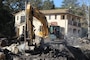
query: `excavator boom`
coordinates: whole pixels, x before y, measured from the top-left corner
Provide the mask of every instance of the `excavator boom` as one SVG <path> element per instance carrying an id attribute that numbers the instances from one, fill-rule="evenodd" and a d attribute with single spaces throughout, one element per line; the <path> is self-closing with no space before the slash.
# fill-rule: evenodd
<path id="1" fill-rule="evenodd" d="M 35 8 L 34 10 L 33 8 L 34 13 L 33 11 L 34 17 L 36 17 L 43 25 L 42 30 L 43 34 L 43 38 L 44 37 L 48 35 L 48 23 L 44 14 L 42 14 L 39 10 Z"/>
<path id="2" fill-rule="evenodd" d="M 45 15 L 41 13 L 38 9 L 34 8 L 29 4 L 28 3 L 26 10 L 26 19 L 27 17 L 26 21 L 27 25 L 28 36 L 30 39 L 30 40 L 32 44 L 33 34 L 34 36 L 33 25 L 33 17 L 37 18 L 37 20 L 39 20 L 43 26 L 42 29 L 43 34 L 43 38 L 47 36 L 48 34 L 48 25 Z"/>

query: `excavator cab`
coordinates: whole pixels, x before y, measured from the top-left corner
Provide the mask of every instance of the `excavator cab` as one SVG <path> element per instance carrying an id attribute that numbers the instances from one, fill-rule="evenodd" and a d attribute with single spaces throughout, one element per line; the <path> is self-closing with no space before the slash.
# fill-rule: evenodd
<path id="1" fill-rule="evenodd" d="M 50 35 L 54 35 L 55 38 L 60 38 L 61 37 L 60 26 L 51 26 L 50 25 L 49 30 Z M 51 36 L 51 38 L 52 38 L 52 37 Z"/>

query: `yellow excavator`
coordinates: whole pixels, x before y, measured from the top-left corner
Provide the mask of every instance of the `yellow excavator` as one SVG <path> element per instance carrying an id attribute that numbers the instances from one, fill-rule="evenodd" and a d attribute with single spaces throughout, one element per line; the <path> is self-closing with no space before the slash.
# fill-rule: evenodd
<path id="1" fill-rule="evenodd" d="M 28 41 L 29 41 L 29 45 L 32 45 L 33 44 L 33 39 L 35 39 L 35 31 L 34 32 L 33 17 L 37 18 L 37 20 L 39 20 L 41 23 L 42 24 L 42 31 L 40 31 L 40 33 L 41 35 L 40 35 L 42 38 L 44 38 L 48 36 L 48 23 L 46 19 L 45 15 L 38 10 L 38 9 L 32 7 L 30 4 L 30 3 L 28 3 L 26 8 L 26 38 L 28 38 Z M 34 37 L 34 38 L 33 38 Z"/>

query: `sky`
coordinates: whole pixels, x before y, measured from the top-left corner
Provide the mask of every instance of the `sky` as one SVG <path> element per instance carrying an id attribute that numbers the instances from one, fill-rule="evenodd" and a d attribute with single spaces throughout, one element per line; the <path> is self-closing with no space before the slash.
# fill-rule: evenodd
<path id="1" fill-rule="evenodd" d="M 55 7 L 61 7 L 63 0 L 53 0 L 55 5 Z M 78 1 L 81 5 L 83 2 L 88 5 L 90 4 L 90 0 L 78 0 Z"/>
<path id="2" fill-rule="evenodd" d="M 62 3 L 63 0 L 53 0 L 55 5 L 55 7 L 61 7 Z"/>

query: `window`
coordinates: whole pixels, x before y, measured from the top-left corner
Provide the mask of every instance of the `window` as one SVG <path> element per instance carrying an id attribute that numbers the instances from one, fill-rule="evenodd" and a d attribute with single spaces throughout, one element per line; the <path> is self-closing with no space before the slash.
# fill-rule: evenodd
<path id="1" fill-rule="evenodd" d="M 80 33 L 80 30 L 78 30 L 78 33 Z"/>
<path id="2" fill-rule="evenodd" d="M 49 19 L 51 19 L 51 15 L 49 15 Z"/>
<path id="3" fill-rule="evenodd" d="M 19 20 L 19 16 L 17 16 L 17 20 Z"/>
<path id="4" fill-rule="evenodd" d="M 81 23 L 78 23 L 78 27 L 81 27 Z"/>
<path id="5" fill-rule="evenodd" d="M 65 19 L 65 15 L 61 15 L 61 19 Z"/>
<path id="6" fill-rule="evenodd" d="M 57 35 L 60 31 L 60 27 L 58 26 L 52 26 L 52 24 L 49 28 L 50 35 L 51 34 L 56 34 L 56 32 L 58 32 Z"/>
<path id="7" fill-rule="evenodd" d="M 69 19 L 68 24 L 72 25 L 72 21 L 70 20 Z"/>
<path id="8" fill-rule="evenodd" d="M 76 29 L 73 29 L 73 33 L 76 33 Z"/>
<path id="9" fill-rule="evenodd" d="M 55 19 L 57 19 L 57 15 L 55 15 Z"/>
<path id="10" fill-rule="evenodd" d="M 75 20 L 73 23 L 73 26 L 77 26 L 77 22 Z"/>
<path id="11" fill-rule="evenodd" d="M 23 29 L 22 27 L 23 30 L 22 32 L 24 35 L 24 31 L 25 27 L 23 25 Z"/>
<path id="12" fill-rule="evenodd" d="M 21 16 L 21 23 L 25 22 L 25 16 Z"/>
<path id="13" fill-rule="evenodd" d="M 72 21 L 74 21 L 74 18 L 72 18 Z"/>
<path id="14" fill-rule="evenodd" d="M 50 33 L 52 34 L 54 31 L 53 32 L 53 27 L 51 25 L 49 28 Z"/>

